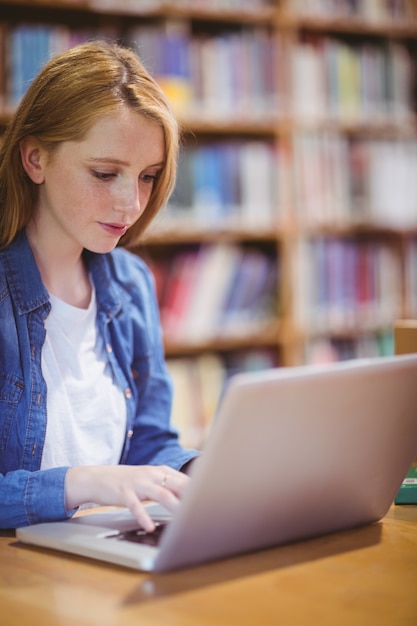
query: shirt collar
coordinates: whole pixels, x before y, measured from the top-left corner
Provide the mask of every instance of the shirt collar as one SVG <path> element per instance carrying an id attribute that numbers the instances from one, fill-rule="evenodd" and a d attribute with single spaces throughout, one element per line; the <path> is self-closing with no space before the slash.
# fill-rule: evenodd
<path id="1" fill-rule="evenodd" d="M 96 294 L 98 311 L 104 311 L 107 316 L 112 317 L 120 311 L 124 302 L 130 300 L 130 296 L 117 280 L 114 266 L 114 257 L 117 253 L 117 249 L 113 253 L 103 254 L 94 253 L 84 250 L 84 259 L 87 267 L 90 273 L 96 290 Z"/>
<path id="2" fill-rule="evenodd" d="M 17 310 L 20 315 L 28 313 L 48 303 L 49 298 L 48 293 L 43 283 L 31 249 L 28 242 L 25 230 L 21 230 L 10 245 L 0 252 L 3 258 L 6 271 L 6 278 L 8 282 L 16 304 Z"/>
<path id="3" fill-rule="evenodd" d="M 26 314 L 49 303 L 49 295 L 43 283 L 24 229 L 18 234 L 10 245 L 0 253 L 3 257 L 6 270 L 7 279 L 17 307 L 19 315 Z M 117 282 L 111 268 L 112 263 L 111 254 L 98 254 L 84 251 L 84 259 L 92 277 L 96 292 L 98 310 L 102 310 L 110 317 L 116 315 L 122 307 L 123 302 L 129 300 L 129 295 Z"/>

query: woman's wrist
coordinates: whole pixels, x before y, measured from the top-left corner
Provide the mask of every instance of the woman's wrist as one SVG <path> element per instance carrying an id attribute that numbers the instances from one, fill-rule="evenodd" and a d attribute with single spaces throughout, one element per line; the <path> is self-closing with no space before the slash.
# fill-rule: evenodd
<path id="1" fill-rule="evenodd" d="M 94 467 L 87 466 L 85 467 L 72 467 L 67 471 L 65 485 L 65 489 L 66 505 L 69 510 L 76 508 L 83 504 L 92 500 L 91 477 L 94 472 Z"/>

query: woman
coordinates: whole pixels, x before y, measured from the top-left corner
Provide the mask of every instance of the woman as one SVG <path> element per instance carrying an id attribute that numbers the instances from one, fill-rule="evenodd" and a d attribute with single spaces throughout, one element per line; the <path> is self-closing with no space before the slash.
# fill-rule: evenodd
<path id="1" fill-rule="evenodd" d="M 82 504 L 91 503 L 128 506 L 144 529 L 152 531 L 154 526 L 141 501 L 152 498 L 174 511 L 188 482 L 184 469 L 197 454 L 183 449 L 169 422 L 172 391 L 164 360 L 158 313 L 151 276 L 143 262 L 117 245 L 133 245 L 172 191 L 175 181 L 178 146 L 178 128 L 163 93 L 132 52 L 114 44 L 93 42 L 75 47 L 55 57 L 42 70 L 28 90 L 5 133 L 0 154 L 0 526 L 4 528 L 67 518 Z"/>

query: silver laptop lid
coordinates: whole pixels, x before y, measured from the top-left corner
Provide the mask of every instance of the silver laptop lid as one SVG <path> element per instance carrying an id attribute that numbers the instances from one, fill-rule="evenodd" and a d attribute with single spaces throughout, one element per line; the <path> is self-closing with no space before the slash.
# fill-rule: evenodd
<path id="1" fill-rule="evenodd" d="M 191 485 L 176 518 L 163 539 L 171 548 L 161 551 L 156 563 L 157 570 L 182 566 L 231 554 L 278 544 L 379 520 L 387 511 L 417 451 L 417 355 L 411 356 L 349 361 L 330 366 L 289 368 L 236 376 L 231 382 L 220 408 L 207 448 L 195 468 Z"/>
<path id="2" fill-rule="evenodd" d="M 17 530 L 17 537 L 23 541 L 146 570 L 166 571 L 376 521 L 387 512 L 417 451 L 417 355 L 346 362 L 326 367 L 304 367 L 280 369 L 233 377 L 222 400 L 207 447 L 193 469 L 191 482 L 179 509 L 163 534 L 159 547 L 144 546 L 119 540 L 113 530 L 125 530 L 134 526 L 132 516 L 124 511 L 91 515 L 68 521 L 33 526 Z"/>

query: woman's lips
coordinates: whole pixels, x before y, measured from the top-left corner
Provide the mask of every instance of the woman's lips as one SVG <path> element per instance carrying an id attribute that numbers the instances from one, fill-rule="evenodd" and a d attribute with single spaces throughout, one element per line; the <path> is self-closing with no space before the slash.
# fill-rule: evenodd
<path id="1" fill-rule="evenodd" d="M 127 231 L 128 227 L 129 226 L 125 224 L 109 223 L 103 223 L 99 222 L 100 226 L 108 233 L 114 236 L 118 236 L 119 237 L 123 235 Z"/>

